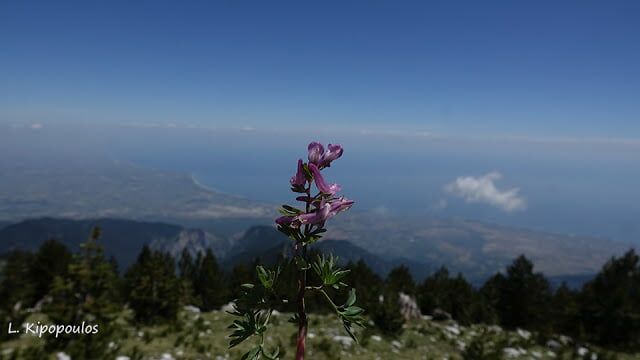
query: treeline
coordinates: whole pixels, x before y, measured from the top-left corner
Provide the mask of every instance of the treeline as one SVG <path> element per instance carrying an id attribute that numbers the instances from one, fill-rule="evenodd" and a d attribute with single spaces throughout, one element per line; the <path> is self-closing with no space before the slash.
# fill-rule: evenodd
<path id="1" fill-rule="evenodd" d="M 122 322 L 145 324 L 169 323 L 179 327 L 178 314 L 180 307 L 193 305 L 204 311 L 216 310 L 238 297 L 241 284 L 256 282 L 255 266 L 259 259 L 250 264 L 239 264 L 227 273 L 223 271 L 211 250 L 193 256 L 185 250 L 177 260 L 167 253 L 144 247 L 133 265 L 120 274 L 115 260 L 106 258 L 99 242 L 100 231 L 96 228 L 77 254 L 72 254 L 65 246 L 54 240 L 47 241 L 34 253 L 17 250 L 7 254 L 0 278 L 0 318 L 6 326 L 8 320 L 20 325 L 32 311 L 44 312 L 54 324 L 100 324 L 100 336 L 45 336 L 48 350 L 63 349 L 76 358 L 94 358 L 96 353 L 109 354 L 109 340 L 117 336 Z M 612 258 L 593 279 L 578 290 L 572 290 L 564 284 L 554 290 L 544 275 L 535 272 L 533 263 L 521 255 L 502 272 L 490 278 L 479 288 L 475 288 L 460 274 L 453 275 L 444 267 L 417 284 L 405 266 L 393 269 L 386 278 L 381 278 L 363 261 L 346 264 L 350 271 L 346 282 L 355 287 L 358 299 L 380 332 L 392 336 L 402 331 L 403 319 L 398 301 L 399 292 L 415 298 L 422 313 L 443 319 L 452 318 L 462 324 L 478 323 L 495 324 L 511 329 L 519 328 L 535 331 L 542 343 L 553 334 L 562 334 L 617 350 L 640 351 L 640 262 L 637 254 L 631 250 L 619 258 Z M 296 289 L 295 274 L 296 266 L 281 258 L 283 264 L 278 293 L 294 295 Z M 330 312 L 322 298 L 310 298 L 307 305 L 311 312 Z M 282 303 L 281 311 L 292 311 L 293 301 Z M 133 319 L 123 318 L 124 308 L 132 309 Z M 11 335 L 0 332 L 0 341 Z"/>

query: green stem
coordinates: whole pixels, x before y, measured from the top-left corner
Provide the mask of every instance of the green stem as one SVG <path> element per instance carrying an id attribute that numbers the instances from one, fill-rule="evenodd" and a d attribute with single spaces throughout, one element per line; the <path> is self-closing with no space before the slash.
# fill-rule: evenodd
<path id="1" fill-rule="evenodd" d="M 332 306 L 337 313 L 338 311 L 338 307 L 332 300 L 323 288 L 320 288 L 319 290 L 324 296 L 327 300 Z"/>

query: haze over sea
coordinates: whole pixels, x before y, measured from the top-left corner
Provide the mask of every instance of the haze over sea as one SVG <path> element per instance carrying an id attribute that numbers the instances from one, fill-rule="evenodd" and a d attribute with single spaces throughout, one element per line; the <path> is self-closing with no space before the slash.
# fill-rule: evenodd
<path id="1" fill-rule="evenodd" d="M 468 138 L 406 131 L 390 131 L 331 133 L 322 131 L 318 141 L 341 143 L 346 149 L 342 161 L 329 171 L 329 178 L 341 179 L 344 194 L 357 200 L 357 210 L 397 216 L 426 215 L 441 217 L 458 217 L 553 232 L 605 237 L 628 242 L 640 243 L 639 207 L 640 190 L 635 184 L 640 175 L 639 144 L 620 140 L 549 138 Z M 283 203 L 289 200 L 288 180 L 295 170 L 295 157 L 307 156 L 302 150 L 307 142 L 317 138 L 293 131 L 279 133 L 255 129 L 243 130 L 145 129 L 147 133 L 154 134 L 138 141 L 120 141 L 117 150 L 110 150 L 112 155 L 146 167 L 192 174 L 197 181 L 216 190 L 256 200 Z"/>

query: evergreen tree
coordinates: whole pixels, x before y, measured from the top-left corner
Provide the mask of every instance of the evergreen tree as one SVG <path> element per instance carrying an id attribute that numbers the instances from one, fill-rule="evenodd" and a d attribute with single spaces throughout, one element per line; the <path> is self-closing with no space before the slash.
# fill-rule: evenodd
<path id="1" fill-rule="evenodd" d="M 473 288 L 464 278 L 460 273 L 456 278 L 451 278 L 446 267 L 442 267 L 423 282 L 418 290 L 418 303 L 423 313 L 431 314 L 437 307 L 451 314 L 454 319 L 464 324 L 469 324 L 472 320 L 472 306 L 475 299 L 475 293 Z"/>
<path id="2" fill-rule="evenodd" d="M 0 309 L 9 310 L 16 310 L 23 309 L 30 306 L 35 293 L 35 289 L 34 284 L 28 281 L 34 261 L 34 254 L 21 250 L 14 250 L 7 254 L 6 258 L 6 262 L 4 266 L 2 279 L 0 282 Z"/>
<path id="3" fill-rule="evenodd" d="M 249 283 L 255 283 L 257 280 L 255 274 L 255 268 L 258 264 L 249 265 L 241 263 L 234 266 L 230 273 L 228 282 L 231 292 L 229 296 L 231 300 L 238 299 L 242 294 L 241 285 Z"/>
<path id="4" fill-rule="evenodd" d="M 113 358 L 114 354 L 108 352 L 108 344 L 114 333 L 113 321 L 119 309 L 115 288 L 117 276 L 114 272 L 112 266 L 104 257 L 102 246 L 98 242 L 100 235 L 100 229 L 96 227 L 87 241 L 81 245 L 80 253 L 75 256 L 69 265 L 65 277 L 57 276 L 53 283 L 51 293 L 51 303 L 46 306 L 44 310 L 53 324 L 64 325 L 96 325 L 99 332 L 85 335 L 71 334 L 61 334 L 57 337 L 50 334 L 47 338 L 47 347 L 57 349 L 63 349 L 74 359 L 90 359 Z"/>
<path id="5" fill-rule="evenodd" d="M 29 313 L 25 311 L 31 304 L 35 291 L 34 284 L 27 280 L 29 276 L 34 257 L 32 253 L 19 250 L 14 250 L 7 254 L 0 282 L 0 323 L 7 324 L 10 320 L 14 323 L 21 323 L 25 320 Z M 0 340 L 4 340 L 17 336 L 6 331 L 0 331 Z"/>
<path id="6" fill-rule="evenodd" d="M 151 250 L 148 246 L 144 246 L 136 261 L 125 274 L 125 287 L 128 301 L 135 314 L 136 321 L 143 323 L 155 323 L 167 320 L 172 321 L 176 320 L 179 303 L 179 283 L 175 273 L 175 266 L 174 261 L 170 254 L 159 251 Z"/>
<path id="7" fill-rule="evenodd" d="M 477 292 L 471 311 L 472 315 L 472 323 L 496 324 L 499 323 L 499 317 L 497 311 L 500 295 L 500 290 L 502 287 L 505 280 L 504 276 L 500 272 L 487 280 Z"/>
<path id="8" fill-rule="evenodd" d="M 350 273 L 347 277 L 348 282 L 355 288 L 358 295 L 359 302 L 365 309 L 371 309 L 378 303 L 379 297 L 383 292 L 384 288 L 383 280 L 370 268 L 364 260 L 360 259 L 355 264 L 351 263 L 347 265 L 347 269 L 350 269 Z"/>
<path id="9" fill-rule="evenodd" d="M 226 301 L 228 297 L 228 293 L 224 281 L 224 276 L 211 249 L 208 248 L 198 267 L 197 280 L 194 287 L 196 294 L 200 297 L 203 311 L 209 311 L 220 308 Z"/>
<path id="10" fill-rule="evenodd" d="M 502 325 L 508 328 L 514 328 L 519 327 L 542 331 L 548 331 L 549 317 L 548 313 L 551 295 L 550 287 L 548 282 L 542 274 L 533 272 L 533 264 L 524 255 L 520 255 L 507 269 L 506 276 L 500 285 L 497 309 Z"/>
<path id="11" fill-rule="evenodd" d="M 397 293 L 402 292 L 407 294 L 414 295 L 416 286 L 408 267 L 401 265 L 391 270 L 387 277 L 387 290 Z"/>
<path id="12" fill-rule="evenodd" d="M 634 250 L 630 250 L 622 257 L 613 259 L 606 263 L 595 279 L 585 284 L 581 298 L 581 316 L 586 333 L 591 341 L 604 345 L 636 350 L 640 348 L 640 269 L 639 258 Z"/>
<path id="13" fill-rule="evenodd" d="M 554 332 L 583 338 L 581 323 L 580 320 L 578 298 L 578 292 L 571 289 L 564 282 L 555 291 L 551 300 L 549 312 L 549 319 L 553 326 Z"/>
<path id="14" fill-rule="evenodd" d="M 54 279 L 59 276 L 64 278 L 67 273 L 68 267 L 72 260 L 73 255 L 64 244 L 52 239 L 45 242 L 41 245 L 30 267 L 29 274 L 29 282 L 33 285 L 34 289 L 33 300 L 38 301 L 49 292 Z"/>
<path id="15" fill-rule="evenodd" d="M 178 261 L 178 269 L 180 288 L 180 303 L 187 305 L 193 305 L 200 306 L 200 299 L 196 296 L 194 288 L 194 283 L 197 273 L 197 269 L 196 264 L 189 250 L 186 247 L 182 252 L 179 260 Z"/>
<path id="16" fill-rule="evenodd" d="M 380 300 L 371 309 L 371 313 L 370 315 L 377 328 L 385 335 L 394 337 L 402 333 L 405 320 L 401 312 L 399 301 L 399 294 L 395 291 L 388 291 L 381 295 Z"/>

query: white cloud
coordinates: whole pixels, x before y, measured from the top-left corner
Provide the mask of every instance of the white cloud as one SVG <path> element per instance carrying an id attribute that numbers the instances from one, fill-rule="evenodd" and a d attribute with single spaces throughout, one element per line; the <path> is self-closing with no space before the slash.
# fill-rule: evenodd
<path id="1" fill-rule="evenodd" d="M 39 123 L 34 123 L 30 125 L 31 129 L 38 130 L 43 128 L 43 125 Z"/>
<path id="2" fill-rule="evenodd" d="M 503 190 L 498 189 L 494 182 L 503 176 L 497 172 L 491 172 L 483 176 L 478 177 L 468 176 L 459 177 L 445 186 L 445 191 L 462 198 L 466 201 L 472 203 L 485 203 L 507 212 L 513 212 L 519 210 L 524 210 L 526 206 L 526 200 L 518 194 L 520 189 L 514 188 Z"/>

